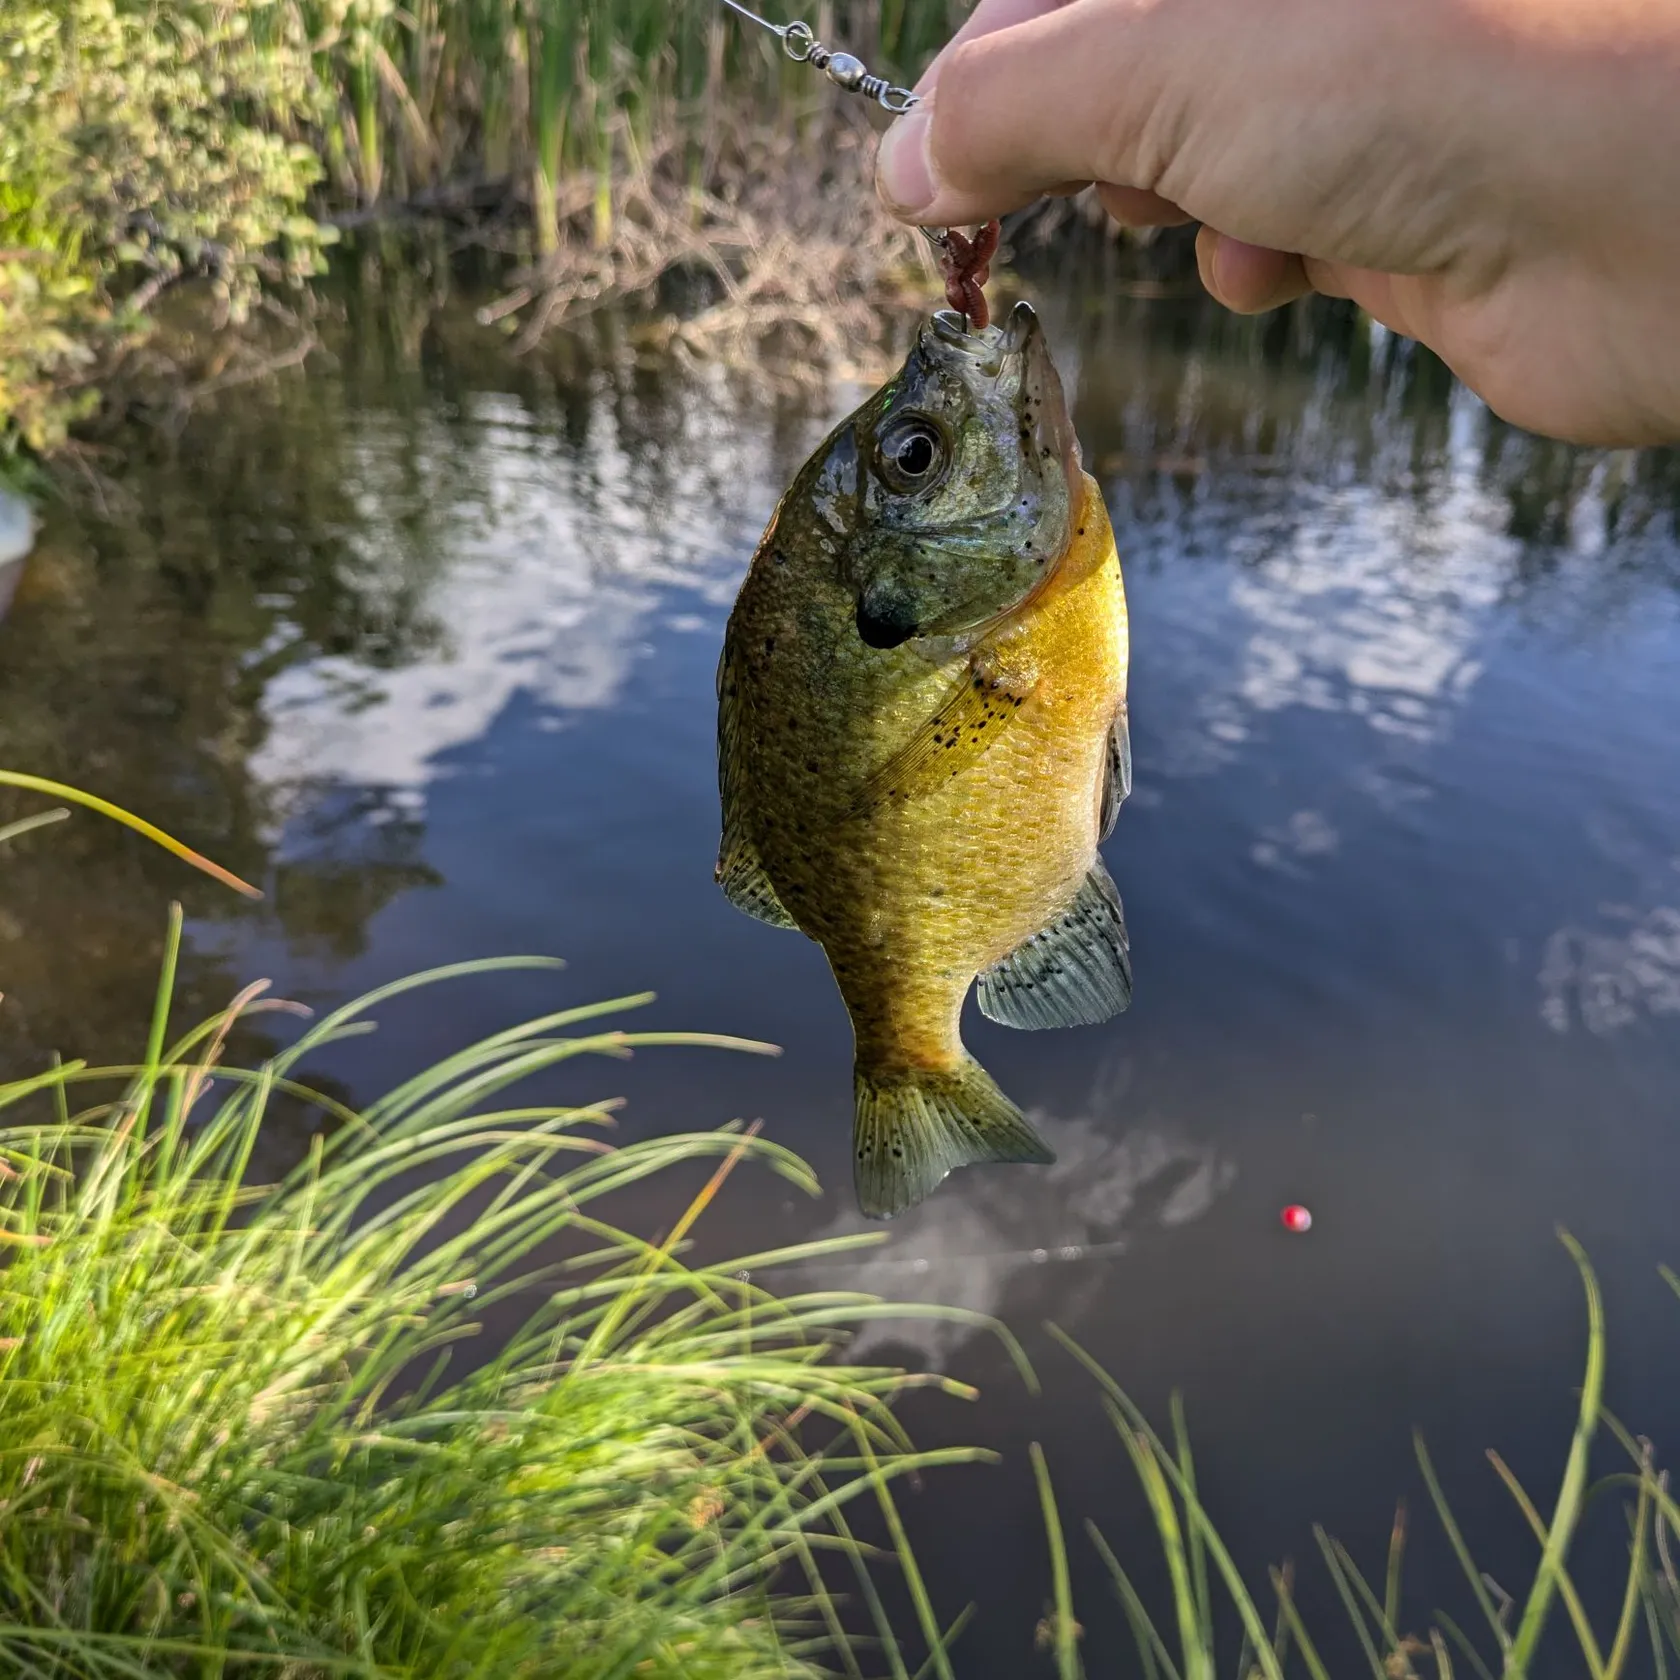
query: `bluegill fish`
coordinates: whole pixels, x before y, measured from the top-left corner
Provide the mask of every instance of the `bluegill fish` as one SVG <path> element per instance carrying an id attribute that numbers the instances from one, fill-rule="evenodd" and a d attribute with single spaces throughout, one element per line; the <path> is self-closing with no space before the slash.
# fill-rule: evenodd
<path id="1" fill-rule="evenodd" d="M 864 1213 L 887 1218 L 917 1203 L 960 1164 L 1053 1159 L 1025 1117 L 962 1046 L 959 1015 L 971 983 L 987 1017 L 1023 1029 L 1099 1023 L 1126 1007 L 1132 994 L 1129 948 L 1120 899 L 1098 853 L 1131 783 L 1126 702 L 1128 635 L 1123 583 L 1109 520 L 1097 485 L 1084 471 L 1058 375 L 1036 316 L 1024 302 L 1000 325 L 969 333 L 962 315 L 943 310 L 926 323 L 900 372 L 822 442 L 777 506 L 730 616 L 718 676 L 722 837 L 716 877 L 733 904 L 773 926 L 800 929 L 823 947 L 855 1028 L 855 1186 Z"/>

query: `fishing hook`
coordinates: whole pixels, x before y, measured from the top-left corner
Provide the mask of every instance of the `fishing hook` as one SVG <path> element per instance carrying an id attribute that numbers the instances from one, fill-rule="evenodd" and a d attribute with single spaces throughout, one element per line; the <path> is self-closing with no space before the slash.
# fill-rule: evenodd
<path id="1" fill-rule="evenodd" d="M 862 93 L 894 117 L 906 114 L 922 102 L 921 95 L 869 72 L 863 62 L 852 54 L 836 51 L 817 40 L 811 26 L 800 20 L 777 26 L 737 0 L 721 0 L 730 10 L 778 37 L 787 56 L 795 62 L 812 64 L 845 91 Z M 947 302 L 977 330 L 988 324 L 989 312 L 981 289 L 988 276 L 989 261 L 996 249 L 1000 230 L 996 221 L 983 225 L 970 239 L 954 230 L 924 227 L 920 230 L 939 253 L 939 263 L 946 287 Z"/>

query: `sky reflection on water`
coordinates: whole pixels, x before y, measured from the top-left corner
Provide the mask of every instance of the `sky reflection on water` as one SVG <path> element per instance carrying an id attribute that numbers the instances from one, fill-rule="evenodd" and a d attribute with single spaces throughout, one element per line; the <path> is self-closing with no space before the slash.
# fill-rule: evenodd
<path id="1" fill-rule="evenodd" d="M 1567 1428 L 1581 1336 L 1580 1304 L 1553 1227 L 1576 1230 L 1607 1276 L 1614 1404 L 1631 1426 L 1680 1447 L 1680 1330 L 1659 1282 L 1680 1158 L 1680 741 L 1672 725 L 1680 652 L 1676 471 L 1667 457 L 1568 452 L 1506 431 L 1427 360 L 1327 309 L 1240 324 L 1194 302 L 1045 289 L 1045 320 L 1077 393 L 1078 429 L 1113 510 L 1132 605 L 1135 790 L 1105 851 L 1132 923 L 1138 1003 L 1116 1023 L 1075 1033 L 1014 1035 L 970 1015 L 970 1045 L 1058 1148 L 1057 1166 L 960 1174 L 867 1255 L 813 1270 L 818 1281 L 1003 1315 L 1041 1366 L 1045 1396 L 1030 1402 L 983 1333 L 921 1319 L 872 1327 L 862 1345 L 980 1379 L 978 1409 L 917 1407 L 918 1435 L 998 1444 L 1007 1467 L 943 1479 L 910 1513 L 941 1599 L 984 1603 L 965 1677 L 1024 1674 L 1046 1578 L 1023 1445 L 1048 1440 L 1071 1526 L 1090 1510 L 1121 1540 L 1137 1511 L 1091 1387 L 1037 1330 L 1054 1317 L 1153 1408 L 1182 1386 L 1218 1512 L 1245 1561 L 1305 1556 L 1314 1517 L 1366 1549 L 1381 1543 L 1420 1423 L 1494 1553 L 1517 1542 L 1478 1456 L 1491 1443 L 1544 1485 Z M 382 350 L 372 311 L 332 364 L 210 413 L 135 464 L 117 518 L 49 525 L 0 634 L 0 761 L 85 781 L 150 813 L 272 890 L 250 913 L 88 821 L 19 843 L 0 920 L 0 1058 L 118 1049 L 140 1032 L 166 896 L 184 891 L 194 919 L 182 1010 L 213 1008 L 255 973 L 323 1002 L 432 962 L 529 949 L 568 957 L 560 981 L 495 978 L 405 1005 L 328 1070 L 365 1094 L 435 1053 L 561 1002 L 655 987 L 646 1024 L 748 1033 L 783 1045 L 777 1062 L 682 1051 L 569 1075 L 568 1095 L 629 1094 L 628 1135 L 759 1115 L 835 1189 L 811 1208 L 762 1175 L 731 1184 L 707 1240 L 737 1252 L 859 1228 L 848 1174 L 849 1048 L 845 1014 L 815 946 L 740 917 L 716 893 L 712 674 L 731 595 L 782 482 L 859 389 L 772 401 L 727 372 L 649 371 L 609 342 L 511 366 L 453 319 L 429 327 L 418 363 Z M 1115 1649 L 1106 1590 L 1081 1557 L 1092 1652 Z M 1276 1211 L 1300 1199 L 1318 1216 L 1309 1238 L 1286 1237 Z M 1426 1560 L 1421 1590 L 1450 1592 Z"/>

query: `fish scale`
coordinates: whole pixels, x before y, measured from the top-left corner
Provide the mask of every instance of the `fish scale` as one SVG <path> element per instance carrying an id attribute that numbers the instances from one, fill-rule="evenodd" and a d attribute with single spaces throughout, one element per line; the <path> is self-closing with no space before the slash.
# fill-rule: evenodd
<path id="1" fill-rule="evenodd" d="M 1048 1161 L 1044 1143 L 961 1044 L 961 1005 L 978 976 L 982 1009 L 1012 1026 L 1035 1027 L 1103 1020 L 1130 1001 L 1130 963 L 1122 912 L 1097 852 L 1105 815 L 1126 789 L 1112 782 L 1125 745 L 1128 635 L 1123 576 L 1097 484 L 1081 470 L 1062 391 L 1035 317 L 1023 304 L 1005 326 L 970 334 L 946 315 L 925 328 L 902 372 L 824 441 L 784 496 L 762 540 L 730 618 L 719 675 L 723 839 L 717 873 L 733 902 L 765 921 L 801 929 L 823 948 L 855 1028 L 856 1180 L 865 1212 L 890 1217 L 929 1193 L 954 1166 L 989 1160 Z"/>

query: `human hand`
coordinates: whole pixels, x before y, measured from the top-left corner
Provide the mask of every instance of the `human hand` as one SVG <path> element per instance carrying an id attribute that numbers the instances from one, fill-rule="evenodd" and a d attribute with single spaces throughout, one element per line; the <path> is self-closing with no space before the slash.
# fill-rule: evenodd
<path id="1" fill-rule="evenodd" d="M 1115 218 L 1136 227 L 1199 220 L 1198 261 L 1208 291 L 1239 312 L 1266 310 L 1310 291 L 1352 299 L 1387 327 L 1424 342 L 1506 420 L 1572 441 L 1629 445 L 1680 439 L 1680 0 L 1186 0 L 984 0 L 923 77 L 924 105 L 896 122 L 881 144 L 877 187 L 893 212 L 916 224 L 966 226 L 1091 181 Z"/>

